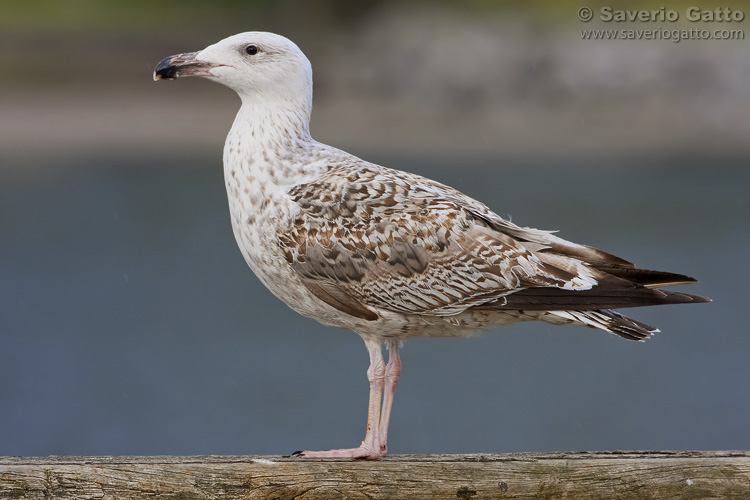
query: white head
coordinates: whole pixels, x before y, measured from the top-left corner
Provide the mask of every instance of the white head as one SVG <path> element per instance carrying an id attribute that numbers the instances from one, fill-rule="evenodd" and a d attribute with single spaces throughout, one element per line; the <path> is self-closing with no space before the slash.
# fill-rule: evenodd
<path id="1" fill-rule="evenodd" d="M 154 72 L 154 79 L 174 79 L 186 76 L 201 76 L 231 88 L 237 92 L 244 102 L 259 100 L 281 102 L 286 101 L 312 103 L 312 69 L 309 61 L 299 48 L 287 38 L 269 32 L 246 32 L 229 37 L 198 52 L 181 54 L 165 58 L 157 66 Z"/>

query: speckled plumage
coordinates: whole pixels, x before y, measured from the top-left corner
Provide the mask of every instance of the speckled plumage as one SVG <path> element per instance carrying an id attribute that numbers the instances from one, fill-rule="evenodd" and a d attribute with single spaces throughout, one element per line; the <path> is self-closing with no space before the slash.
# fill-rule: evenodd
<path id="1" fill-rule="evenodd" d="M 399 369 L 398 346 L 401 339 L 419 336 L 469 336 L 491 325 L 508 325 L 518 321 L 539 320 L 555 324 L 571 323 L 602 329 L 632 340 L 643 340 L 656 329 L 610 310 L 617 307 L 707 301 L 703 297 L 661 290 L 662 286 L 693 282 L 689 276 L 637 269 L 629 262 L 593 248 L 568 242 L 546 231 L 520 227 L 498 216 L 483 204 L 450 187 L 419 176 L 375 165 L 312 139 L 308 130 L 313 97 L 310 63 L 292 41 L 270 33 L 247 33 L 230 37 L 200 52 L 169 57 L 158 66 L 154 77 L 203 76 L 235 89 L 243 103 L 225 143 L 224 170 L 233 230 L 246 261 L 264 285 L 294 310 L 327 325 L 351 329 L 364 338 L 371 356 L 371 395 L 367 437 L 358 449 L 305 452 L 306 456 L 343 456 L 373 458 L 385 454 L 388 417 Z M 391 354 L 387 367 L 383 362 L 379 346 L 385 340 Z"/>

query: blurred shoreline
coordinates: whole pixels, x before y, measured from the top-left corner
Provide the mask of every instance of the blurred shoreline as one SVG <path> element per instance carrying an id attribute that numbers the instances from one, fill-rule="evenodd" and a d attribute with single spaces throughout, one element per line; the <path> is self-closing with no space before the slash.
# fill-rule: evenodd
<path id="1" fill-rule="evenodd" d="M 312 131 L 315 138 L 343 149 L 376 150 L 394 154 L 523 155 L 544 152 L 573 157 L 695 153 L 740 156 L 750 154 L 750 102 L 747 83 L 750 79 L 750 52 L 745 41 L 628 42 L 580 40 L 580 25 L 569 20 L 545 25 L 505 12 L 456 16 L 451 9 L 401 9 L 390 5 L 372 10 L 358 22 L 356 32 L 340 29 L 321 39 L 304 30 L 285 30 L 311 58 L 316 81 Z M 152 82 L 151 71 L 158 60 L 174 52 L 193 50 L 232 33 L 212 26 L 198 36 L 180 31 L 167 40 L 163 33 L 143 31 L 125 33 L 53 31 L 40 35 L 20 29 L 4 31 L 0 59 L 8 70 L 0 78 L 0 151 L 4 160 L 39 163 L 106 152 L 163 151 L 189 155 L 204 152 L 219 153 L 240 102 L 232 92 L 205 81 Z M 49 47 L 66 57 L 50 58 Z"/>

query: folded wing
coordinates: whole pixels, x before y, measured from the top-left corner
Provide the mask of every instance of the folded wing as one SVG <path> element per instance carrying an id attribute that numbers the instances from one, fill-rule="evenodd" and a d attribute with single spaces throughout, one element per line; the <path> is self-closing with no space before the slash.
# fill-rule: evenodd
<path id="1" fill-rule="evenodd" d="M 547 231 L 519 227 L 499 217 L 482 204 L 448 187 L 421 177 L 363 163 L 354 175 L 350 168 L 331 168 L 328 175 L 312 183 L 295 186 L 288 191 L 299 207 L 289 222 L 289 230 L 278 240 L 286 258 L 312 293 L 336 309 L 366 320 L 378 319 L 377 310 L 437 316 L 452 316 L 472 308 L 553 311 L 568 310 L 585 311 L 670 303 L 704 302 L 709 299 L 683 293 L 663 291 L 658 287 L 695 282 L 691 277 L 670 273 L 637 269 L 629 262 L 591 247 L 568 242 Z"/>

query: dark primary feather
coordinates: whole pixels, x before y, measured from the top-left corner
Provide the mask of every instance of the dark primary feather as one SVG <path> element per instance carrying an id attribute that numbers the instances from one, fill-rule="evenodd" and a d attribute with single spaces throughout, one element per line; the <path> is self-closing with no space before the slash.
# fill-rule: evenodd
<path id="1" fill-rule="evenodd" d="M 655 305 L 710 302 L 710 299 L 696 295 L 650 288 L 620 279 L 615 280 L 604 280 L 590 289 L 573 291 L 550 288 L 530 288 L 518 291 L 505 296 L 495 303 L 487 303 L 476 307 L 486 309 L 550 310 L 585 310 L 612 309 Z"/>
<path id="2" fill-rule="evenodd" d="M 620 267 L 609 265 L 600 265 L 592 264 L 597 269 L 605 272 L 608 274 L 622 278 L 628 281 L 652 288 L 672 286 L 697 283 L 697 280 L 688 276 L 674 273 L 659 271 L 624 267 Z"/>

